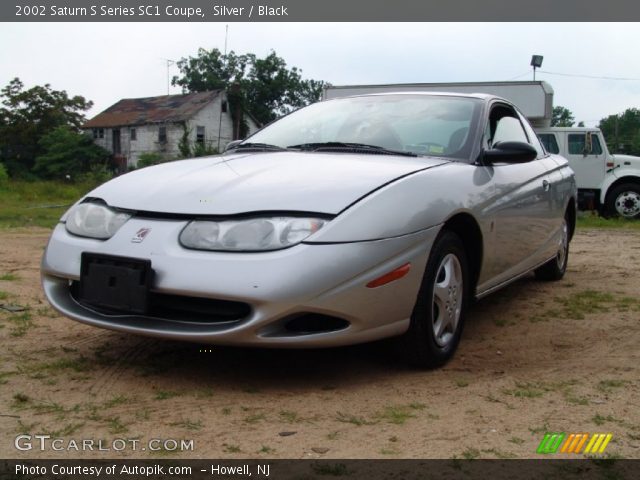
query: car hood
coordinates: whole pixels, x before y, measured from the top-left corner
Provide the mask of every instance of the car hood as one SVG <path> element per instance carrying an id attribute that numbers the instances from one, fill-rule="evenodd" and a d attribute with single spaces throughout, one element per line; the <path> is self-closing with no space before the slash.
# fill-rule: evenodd
<path id="1" fill-rule="evenodd" d="M 116 178 L 92 191 L 87 196 L 103 199 L 110 206 L 132 210 L 178 214 L 227 215 L 263 211 L 292 211 L 336 214 L 372 191 L 400 177 L 445 163 L 446 160 L 436 158 L 340 153 L 302 152 L 271 152 L 267 153 L 235 154 L 171 162 L 138 170 Z"/>
<path id="2" fill-rule="evenodd" d="M 614 154 L 613 157 L 616 162 L 623 163 L 627 162 L 635 167 L 640 167 L 640 157 L 620 154 Z"/>

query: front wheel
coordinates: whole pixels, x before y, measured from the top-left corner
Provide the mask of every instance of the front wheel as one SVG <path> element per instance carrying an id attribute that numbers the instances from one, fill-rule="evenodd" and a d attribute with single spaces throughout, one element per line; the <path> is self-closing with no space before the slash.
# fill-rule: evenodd
<path id="1" fill-rule="evenodd" d="M 455 233 L 444 230 L 434 242 L 411 318 L 409 329 L 399 340 L 400 351 L 410 363 L 422 367 L 436 367 L 444 364 L 452 357 L 460 340 L 463 327 L 469 287 L 467 261 L 463 243 Z"/>
<path id="2" fill-rule="evenodd" d="M 640 218 L 640 185 L 631 183 L 629 184 L 624 184 L 614 188 L 607 196 L 607 213 L 611 215 L 618 215 L 618 216 L 631 219 L 636 218 Z"/>

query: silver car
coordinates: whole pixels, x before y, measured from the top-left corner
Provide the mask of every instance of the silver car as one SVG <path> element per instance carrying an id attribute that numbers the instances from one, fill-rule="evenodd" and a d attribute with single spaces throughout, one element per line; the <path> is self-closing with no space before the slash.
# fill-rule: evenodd
<path id="1" fill-rule="evenodd" d="M 546 153 L 524 116 L 508 101 L 488 95 L 403 93 L 359 96 L 316 103 L 272 123 L 243 142 L 232 142 L 223 155 L 173 162 L 141 169 L 114 179 L 90 192 L 63 215 L 53 232 L 42 261 L 42 285 L 51 304 L 64 315 L 90 325 L 135 334 L 212 344 L 272 347 L 329 347 L 396 337 L 409 362 L 424 366 L 439 366 L 452 356 L 461 337 L 468 301 L 485 296 L 533 270 L 540 279 L 557 280 L 564 276 L 576 215 L 576 182 L 565 158 Z"/>

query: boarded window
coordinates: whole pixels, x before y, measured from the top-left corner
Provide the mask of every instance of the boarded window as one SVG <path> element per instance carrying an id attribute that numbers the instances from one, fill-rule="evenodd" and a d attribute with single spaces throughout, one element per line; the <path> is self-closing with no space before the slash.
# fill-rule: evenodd
<path id="1" fill-rule="evenodd" d="M 162 126 L 160 127 L 159 128 L 158 141 L 161 143 L 166 143 L 167 141 L 167 134 L 166 127 Z"/>
<path id="2" fill-rule="evenodd" d="M 205 141 L 205 127 L 203 126 L 197 126 L 196 137 L 196 142 L 199 143 L 204 143 Z"/>
<path id="3" fill-rule="evenodd" d="M 134 141 L 137 140 L 137 132 L 135 128 L 131 128 L 130 131 L 130 140 Z"/>

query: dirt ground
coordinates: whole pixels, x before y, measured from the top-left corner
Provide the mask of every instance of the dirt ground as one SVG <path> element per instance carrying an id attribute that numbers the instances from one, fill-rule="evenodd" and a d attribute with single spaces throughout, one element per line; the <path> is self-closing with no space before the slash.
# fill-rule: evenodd
<path id="1" fill-rule="evenodd" d="M 568 272 L 563 282 L 542 283 L 529 276 L 473 306 L 456 356 L 446 367 L 433 371 L 412 370 L 393 358 L 384 343 L 331 350 L 301 351 L 259 350 L 207 347 L 136 337 L 85 326 L 59 316 L 46 303 L 39 284 L 39 261 L 49 233 L 43 229 L 0 231 L 0 303 L 28 306 L 27 312 L 0 312 L 0 458 L 64 458 L 70 453 L 47 450 L 16 451 L 13 443 L 17 434 L 46 434 L 66 440 L 103 439 L 111 447 L 113 439 L 139 439 L 138 450 L 74 452 L 71 456 L 88 458 L 153 457 L 202 458 L 532 458 L 545 432 L 613 433 L 607 452 L 610 456 L 640 459 L 640 232 L 612 230 L 579 230 L 571 246 Z M 193 440 L 193 451 L 171 451 L 173 444 L 155 452 L 140 449 L 152 438 Z"/>

